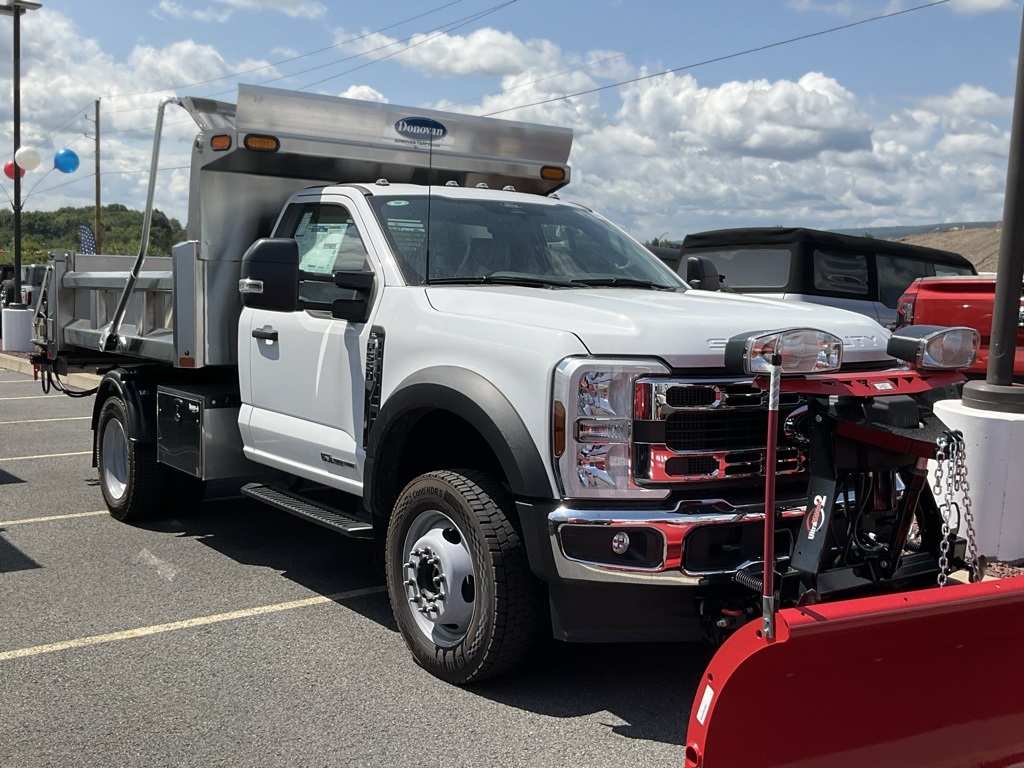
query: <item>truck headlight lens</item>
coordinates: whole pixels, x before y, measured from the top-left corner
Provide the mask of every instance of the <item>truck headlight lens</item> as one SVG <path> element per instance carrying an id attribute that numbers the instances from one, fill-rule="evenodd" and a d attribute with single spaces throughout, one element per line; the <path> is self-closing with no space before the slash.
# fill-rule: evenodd
<path id="1" fill-rule="evenodd" d="M 975 329 L 967 327 L 949 327 L 926 325 L 910 325 L 895 330 L 887 343 L 887 353 L 924 370 L 939 370 L 958 369 L 970 367 L 975 362 L 981 338 Z"/>
<path id="2" fill-rule="evenodd" d="M 631 480 L 631 429 L 638 393 L 635 382 L 639 378 L 669 374 L 669 369 L 657 360 L 605 360 L 597 358 L 567 358 L 560 363 L 554 374 L 552 418 L 552 450 L 563 495 L 570 498 L 664 497 L 669 490 L 661 489 L 653 490 L 636 486 Z"/>
<path id="3" fill-rule="evenodd" d="M 766 375 L 770 373 L 772 359 L 778 354 L 781 358 L 782 374 L 812 374 L 836 371 L 841 367 L 842 355 L 842 341 L 835 335 L 819 330 L 807 328 L 796 328 L 764 333 L 734 336 L 726 342 L 725 363 L 730 370 L 755 375 Z"/>

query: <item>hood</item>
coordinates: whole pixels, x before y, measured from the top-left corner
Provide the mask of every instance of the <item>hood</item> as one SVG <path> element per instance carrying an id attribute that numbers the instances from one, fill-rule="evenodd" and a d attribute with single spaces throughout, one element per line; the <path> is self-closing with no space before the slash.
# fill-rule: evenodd
<path id="1" fill-rule="evenodd" d="M 498 285 L 490 286 L 427 286 L 427 297 L 434 310 L 452 315 L 501 321 L 516 326 L 548 328 L 575 334 L 593 355 L 658 357 L 674 368 L 723 367 L 725 340 L 735 335 L 793 327 L 809 327 L 833 333 L 844 341 L 843 363 L 859 363 L 891 360 L 885 350 L 889 332 L 876 322 L 860 314 L 827 306 L 760 298 L 755 296 L 703 291 L 668 292 L 620 288 L 547 289 Z"/>

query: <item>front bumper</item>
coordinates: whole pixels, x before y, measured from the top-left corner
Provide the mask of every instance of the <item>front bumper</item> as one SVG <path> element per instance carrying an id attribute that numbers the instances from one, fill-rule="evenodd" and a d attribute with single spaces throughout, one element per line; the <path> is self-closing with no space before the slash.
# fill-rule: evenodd
<path id="1" fill-rule="evenodd" d="M 728 584 L 735 569 L 760 556 L 764 503 L 735 505 L 721 499 L 684 500 L 667 509 L 583 508 L 550 502 L 517 502 L 531 565 L 536 575 L 548 584 L 554 637 L 574 641 L 655 641 L 696 640 L 702 636 L 698 612 L 700 597 L 719 585 Z M 778 501 L 777 511 L 784 519 L 778 530 L 785 539 L 804 513 L 804 498 Z M 620 558 L 609 546 L 617 532 L 638 533 L 647 543 L 640 556 L 627 550 Z M 776 552 L 788 552 L 783 543 L 777 542 Z M 660 549 L 650 545 L 652 537 L 660 542 Z M 600 559 L 587 556 L 597 552 Z"/>

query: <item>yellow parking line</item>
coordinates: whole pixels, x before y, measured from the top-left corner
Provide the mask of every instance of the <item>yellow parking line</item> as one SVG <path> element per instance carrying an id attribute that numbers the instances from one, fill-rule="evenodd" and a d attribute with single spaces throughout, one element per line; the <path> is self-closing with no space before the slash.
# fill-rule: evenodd
<path id="1" fill-rule="evenodd" d="M 92 417 L 87 416 L 83 416 L 79 417 L 63 417 L 39 419 L 32 419 L 12 421 L 0 421 L 0 425 L 13 425 L 35 423 L 51 422 L 75 420 L 87 420 Z"/>
<path id="2" fill-rule="evenodd" d="M 386 587 L 380 586 L 349 591 L 327 596 L 319 596 L 190 619 L 181 621 L 80 638 L 43 645 L 0 652 L 0 661 L 4 661 L 94 645 L 148 636 L 173 631 L 192 628 L 206 625 L 339 601 L 383 592 Z"/>
<path id="3" fill-rule="evenodd" d="M 6 527 L 23 524 L 44 522 L 84 517 L 103 515 L 108 514 L 107 510 L 94 511 L 37 517 L 4 521 L 0 521 L 0 527 Z"/>
<path id="4" fill-rule="evenodd" d="M 86 455 L 91 455 L 93 451 L 81 451 L 75 452 L 49 454 L 26 456 L 0 458 L 0 462 L 17 461 L 35 459 L 49 458 Z"/>

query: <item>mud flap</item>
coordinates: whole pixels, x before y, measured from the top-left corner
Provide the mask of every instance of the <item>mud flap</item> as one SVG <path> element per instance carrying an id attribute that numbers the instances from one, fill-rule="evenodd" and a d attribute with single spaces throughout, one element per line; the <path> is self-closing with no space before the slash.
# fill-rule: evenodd
<path id="1" fill-rule="evenodd" d="M 867 766 L 898 766 L 902 768 L 1011 768 L 1024 764 L 1024 576 L 781 610 L 776 615 L 775 640 L 765 640 L 760 621 L 751 621 L 730 637 L 713 657 L 698 688 L 690 716 L 685 752 L 685 768 L 863 768 Z"/>

